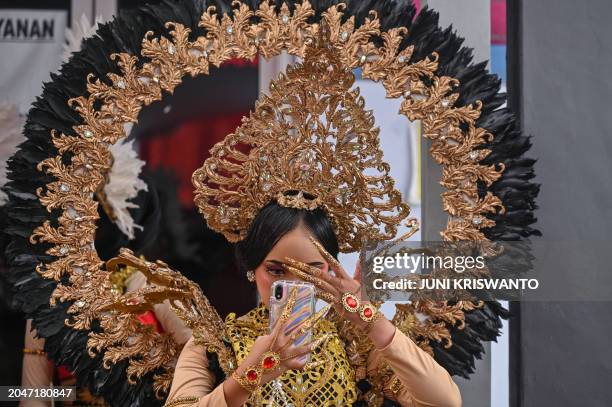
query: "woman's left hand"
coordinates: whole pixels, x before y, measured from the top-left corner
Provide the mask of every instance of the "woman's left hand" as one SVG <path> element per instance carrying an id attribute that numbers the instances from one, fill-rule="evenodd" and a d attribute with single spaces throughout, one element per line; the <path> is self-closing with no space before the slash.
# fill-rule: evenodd
<path id="1" fill-rule="evenodd" d="M 284 268 L 302 280 L 312 283 L 316 288 L 318 297 L 332 305 L 338 314 L 358 327 L 364 329 L 376 319 L 380 317 L 375 307 L 368 301 L 363 299 L 361 293 L 361 271 L 358 263 L 354 278 L 349 275 L 335 258 L 325 250 L 321 244 L 311 237 L 311 241 L 329 265 L 330 273 L 291 258 L 285 258 Z"/>

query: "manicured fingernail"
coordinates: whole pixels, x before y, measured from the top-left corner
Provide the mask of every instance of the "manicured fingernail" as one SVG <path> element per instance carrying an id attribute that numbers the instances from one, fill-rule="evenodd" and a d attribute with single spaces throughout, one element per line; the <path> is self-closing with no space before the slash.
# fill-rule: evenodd
<path id="1" fill-rule="evenodd" d="M 315 362 L 310 362 L 304 365 L 303 369 L 306 370 L 310 370 L 318 367 L 322 365 L 323 363 L 323 361 L 319 361 Z"/>
<path id="2" fill-rule="evenodd" d="M 326 334 L 322 336 L 314 341 L 311 346 L 311 350 L 313 350 L 319 346 L 323 343 L 327 341 L 331 336 L 330 334 Z"/>

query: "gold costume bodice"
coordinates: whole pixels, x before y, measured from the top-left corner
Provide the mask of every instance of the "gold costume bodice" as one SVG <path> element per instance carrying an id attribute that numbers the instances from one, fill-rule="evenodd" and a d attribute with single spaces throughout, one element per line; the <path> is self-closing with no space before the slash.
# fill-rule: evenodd
<path id="1" fill-rule="evenodd" d="M 351 406 L 356 401 L 358 392 L 356 387 L 355 374 L 349 363 L 342 341 L 333 323 L 322 319 L 313 328 L 313 339 L 325 334 L 330 334 L 331 338 L 311 352 L 311 362 L 323 361 L 320 365 L 307 371 L 289 370 L 277 379 L 266 384 L 251 396 L 247 405 L 252 406 L 287 406 L 300 407 Z M 226 333 L 232 347 L 236 360 L 239 364 L 246 358 L 257 337 L 268 334 L 268 310 L 262 304 L 238 319 L 233 312 L 226 317 Z"/>

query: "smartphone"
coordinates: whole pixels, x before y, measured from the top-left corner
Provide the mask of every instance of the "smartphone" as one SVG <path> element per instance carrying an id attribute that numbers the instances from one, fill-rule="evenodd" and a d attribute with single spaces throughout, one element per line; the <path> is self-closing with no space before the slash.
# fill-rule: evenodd
<path id="1" fill-rule="evenodd" d="M 315 287 L 310 283 L 295 281 L 278 280 L 272 284 L 269 304 L 270 314 L 270 324 L 269 328 L 271 332 L 276 322 L 279 318 L 293 290 L 297 291 L 295 303 L 291 312 L 285 331 L 286 336 L 290 334 L 305 320 L 314 314 L 316 298 L 315 295 Z M 312 329 L 309 329 L 294 340 L 293 345 L 298 346 L 304 343 L 310 342 L 312 335 Z M 310 354 L 306 354 L 298 359 L 302 361 L 308 362 L 310 358 Z"/>

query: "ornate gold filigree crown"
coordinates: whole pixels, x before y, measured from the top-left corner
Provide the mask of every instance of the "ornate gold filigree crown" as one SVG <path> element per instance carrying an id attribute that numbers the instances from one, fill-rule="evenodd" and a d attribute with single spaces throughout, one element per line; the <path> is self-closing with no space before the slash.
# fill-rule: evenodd
<path id="1" fill-rule="evenodd" d="M 192 180 L 195 187 L 195 202 L 210 227 L 223 234 L 232 243 L 245 237 L 250 224 L 261 208 L 273 201 L 285 207 L 308 209 L 320 208 L 325 211 L 335 228 L 341 252 L 359 251 L 363 239 L 386 240 L 395 237 L 399 223 L 409 215 L 409 207 L 402 201 L 400 192 L 394 189 L 394 181 L 389 175 L 389 165 L 383 161 L 383 154 L 379 146 L 379 129 L 375 127 L 372 111 L 365 111 L 365 103 L 357 88 L 353 90 L 354 76 L 350 68 L 343 65 L 334 48 L 323 46 L 309 48 L 303 62 L 290 67 L 269 85 L 269 95 L 262 96 L 250 116 L 244 118 L 240 127 L 211 149 L 211 155 L 193 175 Z"/>

